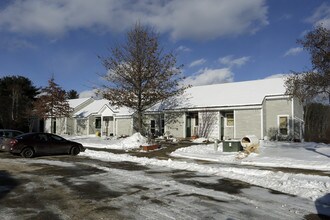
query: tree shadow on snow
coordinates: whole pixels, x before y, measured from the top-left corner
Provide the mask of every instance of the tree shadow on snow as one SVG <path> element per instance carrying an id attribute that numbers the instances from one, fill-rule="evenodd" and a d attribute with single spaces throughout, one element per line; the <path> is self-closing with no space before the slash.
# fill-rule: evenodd
<path id="1" fill-rule="evenodd" d="M 324 196 L 319 198 L 315 201 L 315 206 L 317 210 L 318 217 L 321 219 L 330 219 L 330 193 L 328 193 Z"/>
<path id="2" fill-rule="evenodd" d="M 329 158 L 330 158 L 330 155 L 325 154 L 317 151 L 317 148 L 304 148 L 307 150 L 312 151 L 319 154 L 323 156 L 325 156 Z"/>
<path id="3" fill-rule="evenodd" d="M 18 186 L 18 181 L 11 177 L 11 176 L 7 171 L 1 170 L 0 171 L 0 199 L 4 198 L 8 193 Z"/>

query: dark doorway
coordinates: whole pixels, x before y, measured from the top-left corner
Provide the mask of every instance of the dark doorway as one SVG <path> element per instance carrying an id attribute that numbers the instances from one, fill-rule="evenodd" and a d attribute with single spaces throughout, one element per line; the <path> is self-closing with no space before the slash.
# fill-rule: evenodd
<path id="1" fill-rule="evenodd" d="M 151 125 L 150 130 L 151 134 L 155 135 L 155 124 L 156 126 L 155 120 L 151 120 Z"/>
<path id="2" fill-rule="evenodd" d="M 191 117 L 188 115 L 186 118 L 186 137 L 191 137 Z"/>
<path id="3" fill-rule="evenodd" d="M 42 118 L 39 122 L 39 132 L 44 132 L 44 121 Z"/>
<path id="4" fill-rule="evenodd" d="M 56 119 L 53 119 L 52 124 L 53 124 L 52 129 L 53 129 L 52 133 L 56 134 Z"/>

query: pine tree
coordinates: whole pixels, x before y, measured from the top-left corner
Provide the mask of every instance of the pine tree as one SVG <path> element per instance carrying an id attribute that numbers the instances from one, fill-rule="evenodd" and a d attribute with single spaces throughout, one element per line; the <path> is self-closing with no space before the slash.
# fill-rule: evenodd
<path id="1" fill-rule="evenodd" d="M 69 116 L 72 111 L 66 98 L 66 92 L 59 85 L 55 83 L 54 78 L 55 77 L 51 77 L 51 78 L 48 82 L 48 86 L 44 88 L 41 89 L 41 93 L 36 102 L 35 103 L 34 107 L 36 115 L 40 118 L 47 119 L 47 118 L 51 119 L 51 131 L 53 131 L 53 120 L 57 118 L 65 117 L 69 117 Z"/>
<path id="2" fill-rule="evenodd" d="M 0 128 L 9 128 L 21 130 L 26 131 L 28 126 L 28 122 L 30 115 L 27 110 L 31 109 L 36 95 L 38 90 L 28 78 L 21 76 L 7 76 L 0 79 Z"/>
<path id="3" fill-rule="evenodd" d="M 165 53 L 163 48 L 159 47 L 159 42 L 158 35 L 147 27 L 136 24 L 132 30 L 128 31 L 126 41 L 121 45 L 111 48 L 111 56 L 104 58 L 99 56 L 108 73 L 102 77 L 109 83 L 104 85 L 100 92 L 104 98 L 108 99 L 111 104 L 118 106 L 125 106 L 135 110 L 137 117 L 137 130 L 144 134 L 142 120 L 143 114 L 145 110 L 159 102 L 182 93 L 187 88 L 180 85 L 180 81 L 184 78 L 180 75 L 182 66 L 176 66 L 176 57 L 172 52 Z"/>
<path id="4" fill-rule="evenodd" d="M 67 91 L 66 94 L 67 99 L 75 99 L 79 98 L 78 92 L 77 91 L 72 89 L 72 90 Z"/>

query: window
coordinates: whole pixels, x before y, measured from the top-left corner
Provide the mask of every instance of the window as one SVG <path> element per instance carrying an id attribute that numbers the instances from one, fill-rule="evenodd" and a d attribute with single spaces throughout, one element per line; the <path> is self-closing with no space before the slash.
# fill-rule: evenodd
<path id="1" fill-rule="evenodd" d="M 163 118 L 161 121 L 161 135 L 165 134 L 164 133 L 165 121 Z"/>
<path id="2" fill-rule="evenodd" d="M 279 116 L 278 120 L 279 134 L 284 135 L 288 135 L 288 116 Z"/>
<path id="3" fill-rule="evenodd" d="M 99 117 L 97 118 L 95 118 L 95 128 L 100 129 L 101 127 L 101 118 Z"/>
<path id="4" fill-rule="evenodd" d="M 155 127 L 156 123 L 155 120 L 151 120 L 150 125 L 151 126 L 150 131 L 152 134 L 155 134 Z"/>
<path id="5" fill-rule="evenodd" d="M 234 126 L 234 114 L 232 113 L 227 113 L 226 116 L 227 121 L 226 124 L 227 127 L 231 127 Z"/>
<path id="6" fill-rule="evenodd" d="M 50 135 L 50 136 L 53 141 L 62 142 L 64 141 L 64 138 L 61 137 L 56 135 Z"/>

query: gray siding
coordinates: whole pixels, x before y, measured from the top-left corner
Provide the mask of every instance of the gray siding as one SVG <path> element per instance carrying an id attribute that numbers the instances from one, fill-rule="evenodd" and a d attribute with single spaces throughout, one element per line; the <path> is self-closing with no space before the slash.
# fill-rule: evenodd
<path id="1" fill-rule="evenodd" d="M 295 97 L 293 101 L 294 107 L 294 117 L 303 120 L 304 116 L 303 115 L 303 106 L 301 102 L 296 98 Z"/>
<path id="2" fill-rule="evenodd" d="M 76 134 L 79 135 L 86 135 L 87 133 L 87 124 L 88 120 L 86 119 L 76 119 Z"/>
<path id="3" fill-rule="evenodd" d="M 91 134 L 96 134 L 97 129 L 96 131 L 95 126 L 95 116 L 91 116 L 93 115 L 89 116 L 87 120 L 88 120 L 88 132 L 89 136 Z"/>
<path id="4" fill-rule="evenodd" d="M 169 135 L 171 135 L 175 137 L 183 138 L 185 136 L 184 127 L 185 122 L 184 124 L 185 117 L 184 119 L 185 114 L 181 112 L 176 113 L 176 112 L 174 113 L 166 113 L 165 116 L 165 133 L 169 133 Z"/>
<path id="5" fill-rule="evenodd" d="M 132 126 L 132 122 L 133 122 L 132 118 L 117 118 L 116 121 L 116 136 L 124 136 L 128 135 L 129 136 L 133 134 Z"/>
<path id="6" fill-rule="evenodd" d="M 293 138 L 296 139 L 302 139 L 303 133 L 303 129 L 304 125 L 303 122 L 304 118 L 303 107 L 302 103 L 296 98 L 293 99 L 294 117 L 294 122 L 293 120 L 294 125 L 294 129 Z"/>
<path id="7" fill-rule="evenodd" d="M 74 119 L 72 118 L 67 118 L 67 134 L 71 135 L 74 134 Z"/>
<path id="8" fill-rule="evenodd" d="M 56 134 L 65 134 L 66 132 L 66 127 L 65 118 L 56 118 Z"/>
<path id="9" fill-rule="evenodd" d="M 292 101 L 288 99 L 275 99 L 265 100 L 264 105 L 264 119 L 265 117 L 264 125 L 265 131 L 264 135 L 268 135 L 268 131 L 273 128 L 277 129 L 278 127 L 278 116 L 281 115 L 288 115 L 290 120 L 292 119 Z M 289 128 L 290 126 L 289 130 L 292 126 L 290 123 Z"/>
<path id="10" fill-rule="evenodd" d="M 259 109 L 246 109 L 244 110 L 235 110 L 235 117 L 236 117 L 235 121 L 236 133 L 236 137 L 234 137 L 240 139 L 243 137 L 247 135 L 254 135 L 261 139 L 261 110 Z"/>

